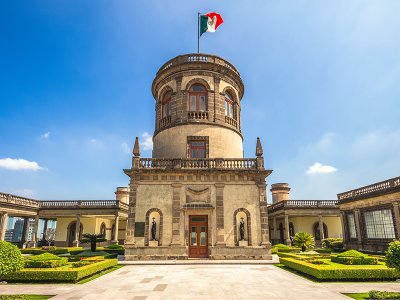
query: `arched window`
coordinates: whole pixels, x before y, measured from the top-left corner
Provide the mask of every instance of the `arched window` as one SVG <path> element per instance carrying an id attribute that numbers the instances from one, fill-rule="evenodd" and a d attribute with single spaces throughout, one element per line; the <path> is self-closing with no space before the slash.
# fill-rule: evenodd
<path id="1" fill-rule="evenodd" d="M 172 93 L 173 92 L 169 91 L 165 93 L 162 99 L 162 118 L 164 118 L 171 115 L 171 97 Z"/>
<path id="2" fill-rule="evenodd" d="M 100 227 L 100 234 L 104 235 L 102 236 L 105 237 L 106 233 L 106 226 L 103 222 Z"/>
<path id="3" fill-rule="evenodd" d="M 279 232 L 279 242 L 283 244 L 285 243 L 284 236 L 284 228 L 282 223 L 280 223 L 278 228 Z"/>
<path id="4" fill-rule="evenodd" d="M 290 237 L 294 237 L 295 233 L 294 228 L 294 226 L 292 222 L 290 222 L 289 225 L 289 235 Z"/>
<path id="5" fill-rule="evenodd" d="M 236 119 L 236 113 L 234 105 L 234 99 L 231 95 L 230 93 L 226 92 L 225 95 L 225 116 L 229 117 L 233 119 Z"/>
<path id="6" fill-rule="evenodd" d="M 189 111 L 207 111 L 207 91 L 205 87 L 201 85 L 197 84 L 194 85 L 193 84 L 189 90 L 189 101 L 188 105 Z"/>

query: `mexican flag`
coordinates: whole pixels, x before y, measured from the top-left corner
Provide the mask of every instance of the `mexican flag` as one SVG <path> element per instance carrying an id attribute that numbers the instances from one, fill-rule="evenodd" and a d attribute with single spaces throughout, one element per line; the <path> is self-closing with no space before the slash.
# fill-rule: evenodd
<path id="1" fill-rule="evenodd" d="M 223 23 L 223 20 L 220 14 L 213 12 L 211 12 L 200 16 L 200 36 L 205 32 L 215 32 L 219 25 Z"/>

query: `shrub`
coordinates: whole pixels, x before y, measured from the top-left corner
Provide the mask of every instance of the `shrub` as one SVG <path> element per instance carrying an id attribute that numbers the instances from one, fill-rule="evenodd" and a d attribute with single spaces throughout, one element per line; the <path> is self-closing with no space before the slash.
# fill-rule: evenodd
<path id="1" fill-rule="evenodd" d="M 5 275 L 6 275 L 10 273 L 18 271 L 22 269 L 24 265 L 24 260 L 22 255 L 18 248 L 14 245 L 8 242 L 4 241 L 0 241 L 0 279 Z"/>
<path id="2" fill-rule="evenodd" d="M 387 268 L 383 266 L 382 268 L 370 267 L 372 268 L 365 267 L 357 269 L 358 268 L 342 268 L 338 269 L 337 267 L 324 265 L 314 265 L 304 261 L 300 261 L 296 259 L 292 258 L 280 258 L 280 263 L 281 263 L 290 268 L 303 273 L 311 276 L 319 280 L 333 280 L 337 281 L 352 280 L 358 281 L 373 280 L 394 280 L 400 277 L 400 272 L 395 269 L 391 268 Z"/>
<path id="3" fill-rule="evenodd" d="M 290 246 L 283 244 L 277 244 L 272 246 L 275 248 L 282 249 L 287 249 L 292 248 Z"/>
<path id="4" fill-rule="evenodd" d="M 72 263 L 72 267 L 75 268 L 76 268 L 92 264 L 96 261 L 86 260 L 82 260 L 77 262 Z"/>
<path id="5" fill-rule="evenodd" d="M 376 265 L 378 262 L 378 258 L 374 257 L 371 257 L 358 251 L 354 250 L 350 250 L 336 255 L 331 255 L 331 261 L 334 262 L 343 264 L 348 265 Z"/>
<path id="6" fill-rule="evenodd" d="M 118 264 L 116 259 L 110 259 L 77 268 L 63 269 L 26 269 L 6 275 L 5 279 L 12 282 L 76 282 L 81 279 L 110 268 Z"/>
<path id="7" fill-rule="evenodd" d="M 301 248 L 303 252 L 308 248 L 313 248 L 315 245 L 314 237 L 310 234 L 306 232 L 299 232 L 295 234 L 294 241 L 294 245 Z"/>
<path id="8" fill-rule="evenodd" d="M 96 247 L 98 242 L 103 242 L 107 240 L 104 238 L 104 234 L 91 234 L 87 233 L 82 235 L 82 238 L 80 242 L 83 244 L 88 243 L 90 243 L 91 250 L 92 252 L 96 252 Z"/>
<path id="9" fill-rule="evenodd" d="M 360 252 L 356 250 L 349 250 L 339 254 L 339 256 L 346 257 L 360 257 L 367 256 L 369 255 Z"/>
<path id="10" fill-rule="evenodd" d="M 332 249 L 330 250 L 339 249 L 343 249 L 343 239 L 341 238 L 327 238 L 322 240 L 322 246 L 325 248 Z"/>
<path id="11" fill-rule="evenodd" d="M 312 259 L 314 260 L 309 260 L 308 262 L 315 265 L 320 265 L 325 264 L 324 261 L 316 259 Z"/>
<path id="12" fill-rule="evenodd" d="M 383 291 L 371 290 L 369 293 L 369 298 L 372 299 L 400 299 L 400 293 L 398 292 L 391 292 Z"/>
<path id="13" fill-rule="evenodd" d="M 112 250 L 123 250 L 125 249 L 123 245 L 116 244 L 112 244 L 110 245 L 109 245 L 105 247 L 104 248 Z"/>
<path id="14" fill-rule="evenodd" d="M 50 247 L 35 248 L 31 248 L 21 249 L 19 250 L 24 254 L 31 254 L 35 255 L 45 253 L 50 253 L 55 254 L 57 255 L 71 253 L 69 252 L 75 251 L 78 253 L 83 251 L 82 247 L 74 248 L 59 248 L 51 246 L 50 249 L 47 250 L 45 249 Z"/>
<path id="15" fill-rule="evenodd" d="M 389 267 L 395 268 L 398 270 L 400 270 L 400 241 L 394 241 L 390 243 L 388 249 L 386 253 L 386 265 Z"/>
<path id="16" fill-rule="evenodd" d="M 67 258 L 63 258 L 53 254 L 49 253 L 44 253 L 39 255 L 26 258 L 25 263 L 25 268 L 55 268 L 63 266 L 67 264 L 68 263 L 68 259 Z"/>
<path id="17" fill-rule="evenodd" d="M 0 300 L 27 300 L 29 299 L 27 295 L 0 295 Z"/>
<path id="18" fill-rule="evenodd" d="M 322 254 L 324 253 L 326 254 L 330 254 L 332 250 L 328 248 L 325 248 L 321 249 L 314 249 L 314 251 L 315 251 Z"/>

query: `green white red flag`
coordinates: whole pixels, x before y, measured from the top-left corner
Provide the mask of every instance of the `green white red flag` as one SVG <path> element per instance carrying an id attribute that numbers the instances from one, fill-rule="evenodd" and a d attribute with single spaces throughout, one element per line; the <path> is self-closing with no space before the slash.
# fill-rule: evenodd
<path id="1" fill-rule="evenodd" d="M 223 24 L 223 20 L 220 14 L 213 12 L 211 12 L 200 16 L 200 36 L 205 32 L 215 32 L 219 25 Z"/>

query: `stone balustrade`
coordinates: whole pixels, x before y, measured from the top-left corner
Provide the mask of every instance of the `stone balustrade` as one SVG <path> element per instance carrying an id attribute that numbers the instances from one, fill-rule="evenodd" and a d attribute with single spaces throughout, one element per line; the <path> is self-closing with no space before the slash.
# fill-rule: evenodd
<path id="1" fill-rule="evenodd" d="M 181 55 L 174 58 L 165 63 L 159 70 L 157 74 L 172 67 L 182 64 L 195 62 L 217 64 L 225 67 L 234 72 L 238 75 L 240 76 L 239 72 L 237 70 L 232 64 L 225 60 L 217 56 L 204 54 L 187 54 L 185 55 Z"/>
<path id="2" fill-rule="evenodd" d="M 287 200 L 285 201 L 281 201 L 276 203 L 269 206 L 268 207 L 268 212 L 272 212 L 276 211 L 280 209 L 291 208 L 338 208 L 338 201 L 336 200 Z"/>
<path id="3" fill-rule="evenodd" d="M 128 205 L 117 200 L 76 200 L 78 201 L 72 200 L 66 201 L 39 201 L 40 209 L 50 209 L 67 208 L 65 209 L 72 208 L 119 208 L 124 210 L 128 210 Z"/>
<path id="4" fill-rule="evenodd" d="M 372 196 L 378 193 L 384 193 L 389 191 L 394 188 L 399 187 L 400 187 L 400 177 L 396 177 L 391 179 L 390 179 L 380 182 L 366 186 L 346 192 L 338 194 L 337 196 L 339 201 L 344 201 L 353 199 L 358 198 L 367 198 L 368 196 Z"/>
<path id="5" fill-rule="evenodd" d="M 208 112 L 204 111 L 189 111 L 188 114 L 188 119 L 191 120 L 208 120 Z"/>
<path id="6" fill-rule="evenodd" d="M 225 116 L 225 121 L 226 123 L 235 127 L 237 127 L 237 121 L 234 119 L 227 116 Z"/>
<path id="7" fill-rule="evenodd" d="M 159 127 L 160 129 L 165 127 L 171 124 L 171 116 L 167 116 L 163 118 L 159 121 Z"/>
<path id="8" fill-rule="evenodd" d="M 147 158 L 141 158 L 139 162 L 139 169 L 180 169 L 184 170 L 205 169 L 232 170 L 257 170 L 258 168 L 257 159 L 250 158 L 236 159 L 224 159 L 220 158 L 210 159 L 169 159 Z"/>
<path id="9" fill-rule="evenodd" d="M 33 208 L 39 208 L 39 206 L 38 201 L 31 199 L 14 195 L 5 193 L 0 193 L 0 203 L 4 203 L 19 206 Z"/>

